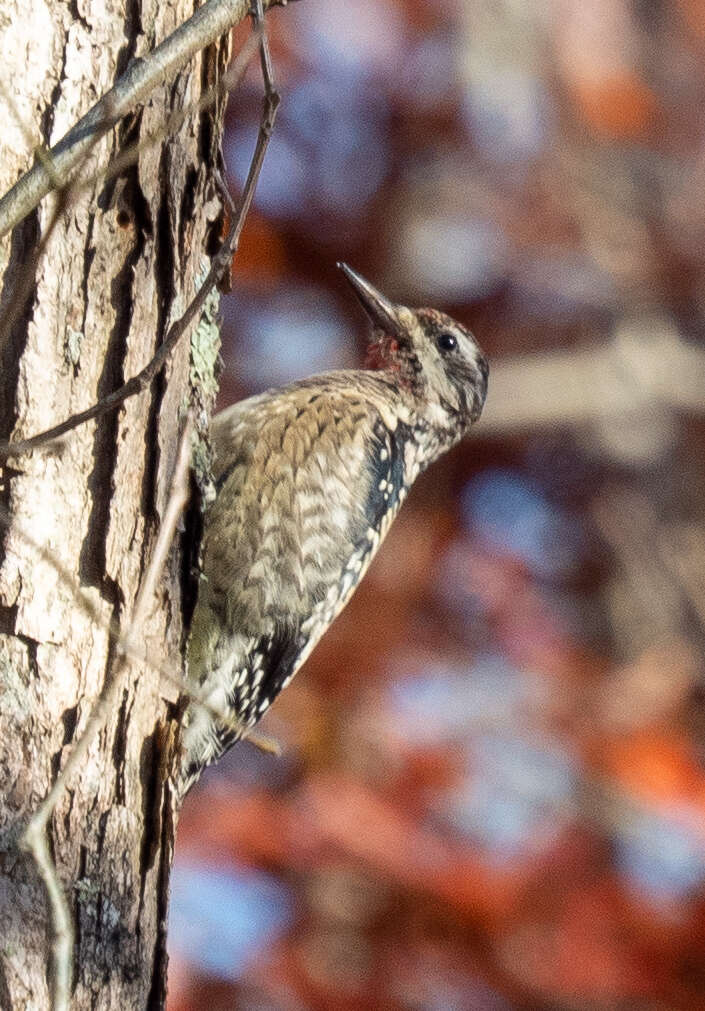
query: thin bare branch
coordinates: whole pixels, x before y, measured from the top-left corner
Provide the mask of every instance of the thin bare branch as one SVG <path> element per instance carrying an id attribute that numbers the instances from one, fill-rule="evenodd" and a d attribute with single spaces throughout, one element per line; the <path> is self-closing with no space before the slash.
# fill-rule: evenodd
<path id="1" fill-rule="evenodd" d="M 152 359 L 139 373 L 99 402 L 45 431 L 25 440 L 0 443 L 0 460 L 22 454 L 54 441 L 66 433 L 95 418 L 102 416 L 119 407 L 124 401 L 146 389 L 163 368 L 181 338 L 203 307 L 210 292 L 229 265 L 232 255 L 230 248 L 230 237 L 227 238 L 212 261 L 211 268 L 196 295 L 180 319 L 174 322 L 167 333 L 166 338 Z"/>
<path id="2" fill-rule="evenodd" d="M 41 823 L 33 817 L 24 833 L 21 843 L 22 847 L 32 855 L 46 891 L 52 928 L 51 947 L 52 968 L 51 973 L 52 1005 L 53 1011 L 69 1011 L 71 986 L 74 934 L 69 906 L 50 853 L 45 823 Z"/>
<path id="3" fill-rule="evenodd" d="M 34 285 L 38 265 L 42 258 L 57 224 L 78 193 L 94 185 L 98 178 L 110 179 L 115 177 L 137 161 L 141 153 L 175 133 L 189 115 L 198 114 L 208 109 L 223 95 L 235 89 L 243 77 L 250 59 L 259 46 L 261 30 L 256 30 L 249 37 L 237 56 L 219 82 L 203 94 L 196 104 L 174 112 L 162 129 L 153 132 L 138 143 L 131 145 L 114 158 L 102 172 L 89 174 L 85 177 L 76 177 L 69 185 L 61 187 L 52 165 L 50 155 L 42 149 L 36 149 L 36 155 L 44 164 L 52 178 L 57 191 L 57 200 L 48 225 L 23 270 L 0 323 L 0 354 Z M 18 117 L 16 106 L 0 83 L 0 94 L 5 99 L 14 115 Z M 3 449 L 7 444 L 0 443 L 0 459 L 3 459 Z M 83 158 L 90 152 L 87 148 Z"/>
<path id="4" fill-rule="evenodd" d="M 155 86 L 170 79 L 198 52 L 214 42 L 228 30 L 243 20 L 250 10 L 249 0 L 207 0 L 185 23 L 181 25 L 146 57 L 134 60 L 119 80 L 72 128 L 47 154 L 51 161 L 52 170 L 48 171 L 45 161 L 41 160 L 25 173 L 0 201 L 0 238 L 14 227 L 55 187 L 56 179 L 64 186 L 85 155 L 86 151 L 122 118 L 146 98 Z M 263 6 L 285 5 L 289 0 L 264 0 Z"/>
<path id="5" fill-rule="evenodd" d="M 181 318 L 173 323 L 158 351 L 145 368 L 112 393 L 90 407 L 43 432 L 24 440 L 0 443 L 0 459 L 16 456 L 50 443 L 66 433 L 95 418 L 106 414 L 120 406 L 126 400 L 147 388 L 165 365 L 174 349 L 192 322 L 201 310 L 212 289 L 228 269 L 237 250 L 246 218 L 251 205 L 273 127 L 280 99 L 273 83 L 270 57 L 266 33 L 262 30 L 263 22 L 262 0 L 258 0 L 253 14 L 260 29 L 260 56 L 265 88 L 263 112 L 255 149 L 241 197 L 227 237 L 212 261 L 210 269 L 199 290 Z"/>

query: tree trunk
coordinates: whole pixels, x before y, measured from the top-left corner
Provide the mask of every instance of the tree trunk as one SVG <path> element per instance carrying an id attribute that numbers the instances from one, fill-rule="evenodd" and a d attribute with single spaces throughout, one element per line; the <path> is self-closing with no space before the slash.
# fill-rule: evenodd
<path id="1" fill-rule="evenodd" d="M 188 334 L 153 385 L 118 410 L 69 434 L 60 453 L 35 451 L 0 468 L 0 502 L 14 519 L 0 535 L 0 1009 L 49 1009 L 50 927 L 45 892 L 31 857 L 18 851 L 17 840 L 79 736 L 105 680 L 115 649 L 107 630 L 113 620 L 124 632 L 168 497 L 184 406 L 190 400 L 190 344 Z M 97 174 L 120 150 L 164 128 L 172 111 L 191 107 L 224 70 L 229 45 L 227 39 L 202 54 L 93 148 L 79 172 L 86 185 L 71 195 L 34 274 L 31 292 L 0 351 L 0 438 L 21 438 L 41 431 L 95 402 L 143 367 L 195 293 L 218 235 L 220 206 L 211 182 L 225 103 L 188 115 L 175 136 L 146 144 L 136 165 L 107 182 Z M 180 672 L 183 652 L 181 558 L 175 544 L 143 636 L 151 664 L 130 663 L 118 704 L 55 810 L 48 839 L 74 921 L 76 935 L 72 1008 L 157 1008 L 163 1005 L 166 984 L 165 925 L 174 823 L 165 789 L 174 741 L 176 688 L 159 681 L 158 665 Z M 11 112 L 0 92 L 0 194 L 30 165 L 32 147 L 53 145 L 112 83 L 133 57 L 143 56 L 193 12 L 192 0 L 117 0 L 112 5 L 9 0 L 0 16 L 2 76 L 16 107 Z M 49 197 L 0 243 L 0 328 L 10 300 L 51 217 L 56 197 Z M 75 603 L 77 587 L 103 618 L 95 623 Z M 25 536 L 46 548 L 70 578 L 66 581 Z"/>

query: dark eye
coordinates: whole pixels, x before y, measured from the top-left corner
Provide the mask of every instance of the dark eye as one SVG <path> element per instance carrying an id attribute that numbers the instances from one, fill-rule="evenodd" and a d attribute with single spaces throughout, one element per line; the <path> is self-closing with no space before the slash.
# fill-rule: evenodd
<path id="1" fill-rule="evenodd" d="M 446 332 L 441 332 L 437 338 L 437 346 L 441 352 L 451 352 L 457 348 L 457 339 L 452 333 Z"/>

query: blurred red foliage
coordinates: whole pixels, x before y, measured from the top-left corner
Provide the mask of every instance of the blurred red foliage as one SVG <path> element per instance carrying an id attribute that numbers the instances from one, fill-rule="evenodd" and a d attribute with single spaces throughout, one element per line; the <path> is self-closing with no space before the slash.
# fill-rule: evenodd
<path id="1" fill-rule="evenodd" d="M 677 556 L 681 524 L 702 531 L 704 419 L 655 400 L 640 414 L 625 394 L 625 414 L 518 429 L 488 425 L 420 480 L 359 592 L 265 721 L 264 730 L 283 741 L 283 758 L 264 757 L 249 744 L 240 744 L 187 798 L 179 830 L 175 880 L 185 865 L 261 871 L 289 897 L 263 900 L 235 913 L 193 905 L 173 922 L 169 1011 L 216 1009 L 548 1009 L 656 1011 L 705 1008 L 705 765 L 702 676 L 705 554 L 697 537 Z M 365 325 L 335 275 L 334 260 L 346 259 L 398 299 L 441 306 L 474 326 L 496 372 L 535 353 L 617 347 L 626 327 L 644 338 L 669 327 L 685 343 L 701 338 L 705 314 L 702 198 L 705 16 L 702 2 L 555 1 L 546 5 L 500 5 L 444 0 L 306 0 L 269 16 L 283 105 L 259 195 L 235 263 L 235 290 L 225 303 L 223 401 L 319 366 L 362 360 Z M 233 101 L 225 153 L 237 188 L 259 114 L 260 90 L 255 68 Z M 199 917 L 233 947 L 232 963 L 214 965 Z M 249 936 L 268 901 L 276 930 Z"/>

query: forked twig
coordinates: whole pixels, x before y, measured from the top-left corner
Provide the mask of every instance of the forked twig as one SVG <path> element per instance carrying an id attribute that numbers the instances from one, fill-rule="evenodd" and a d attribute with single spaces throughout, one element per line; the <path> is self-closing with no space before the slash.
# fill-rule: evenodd
<path id="1" fill-rule="evenodd" d="M 45 252 L 57 224 L 77 194 L 94 185 L 98 179 L 111 180 L 135 163 L 143 152 L 176 132 L 188 116 L 205 112 L 223 95 L 236 88 L 243 77 L 250 59 L 259 45 L 259 31 L 251 34 L 221 79 L 212 87 L 203 93 L 196 104 L 174 112 L 163 127 L 122 151 L 101 171 L 74 178 L 70 183 L 63 185 L 53 166 L 51 154 L 40 147 L 35 149 L 35 154 L 51 177 L 57 197 L 49 222 L 40 239 L 23 268 L 0 322 L 0 354 L 34 285 L 37 267 Z M 15 104 L 4 85 L 0 82 L 0 93 L 22 130 L 26 133 Z M 0 460 L 6 455 L 7 444 L 0 442 Z M 82 161 L 86 160 L 93 146 L 87 146 L 83 153 Z M 100 134 L 96 133 L 95 142 L 100 139 Z"/>
<path id="2" fill-rule="evenodd" d="M 51 157 L 52 173 L 40 161 L 24 174 L 0 202 L 0 237 L 7 233 L 27 215 L 54 188 L 53 175 L 65 184 L 88 150 L 121 118 L 147 97 L 156 85 L 169 78 L 198 52 L 210 45 L 247 15 L 250 8 L 250 0 L 207 0 L 204 4 L 145 58 L 134 60 L 113 87 L 74 126 L 47 154 Z M 288 0 L 266 0 L 266 6 L 284 5 Z"/>
<path id="3" fill-rule="evenodd" d="M 262 116 L 255 149 L 239 203 L 228 234 L 213 259 L 207 276 L 181 318 L 173 323 L 158 351 L 144 368 L 119 388 L 82 412 L 77 413 L 55 426 L 27 439 L 0 443 L 0 460 L 19 455 L 51 442 L 84 423 L 106 414 L 120 406 L 124 401 L 146 389 L 160 372 L 191 323 L 201 310 L 212 289 L 226 272 L 238 247 L 243 227 L 253 199 L 258 179 L 274 125 L 280 97 L 274 86 L 270 52 L 264 26 L 263 0 L 255 0 L 253 14 L 260 33 L 260 59 L 265 89 Z"/>

